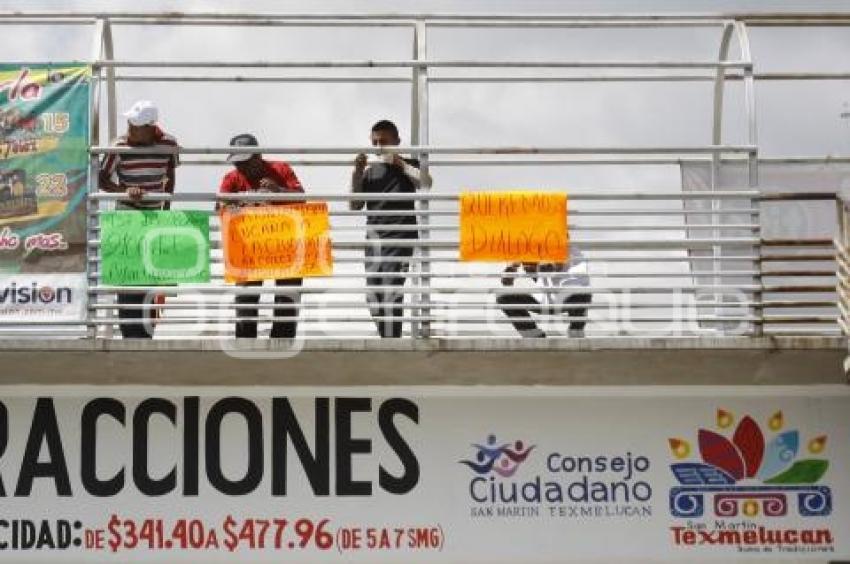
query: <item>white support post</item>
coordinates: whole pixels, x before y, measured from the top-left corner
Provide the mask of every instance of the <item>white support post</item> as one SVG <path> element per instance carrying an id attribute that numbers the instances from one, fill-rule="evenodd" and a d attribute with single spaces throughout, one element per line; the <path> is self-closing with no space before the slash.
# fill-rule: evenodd
<path id="1" fill-rule="evenodd" d="M 97 284 L 97 280 L 93 276 L 92 259 L 96 258 L 98 252 L 88 243 L 97 236 L 98 218 L 95 212 L 99 204 L 87 196 L 97 190 L 98 182 L 99 160 L 98 155 L 92 154 L 89 157 L 89 174 L 85 206 L 86 214 L 85 268 L 86 274 L 86 292 L 91 284 Z M 102 69 L 95 67 L 92 73 L 90 114 L 90 146 L 96 146 L 100 144 L 100 117 L 101 101 Z M 101 303 L 102 297 L 87 295 L 86 332 L 87 338 L 94 339 L 98 338 L 98 328 L 97 317 L 102 316 L 107 312 L 99 310 L 92 306 Z M 93 64 L 100 60 L 103 54 L 105 31 L 108 24 L 105 19 L 100 18 L 95 23 L 91 54 L 91 60 Z"/>
<path id="2" fill-rule="evenodd" d="M 428 77 L 428 66 L 415 66 L 412 71 L 411 138 L 412 144 L 419 146 L 429 146 Z M 415 255 L 418 259 L 418 271 L 421 276 L 416 279 L 420 288 L 424 288 L 422 293 L 413 297 L 417 306 L 414 310 L 420 318 L 429 318 L 431 314 L 430 305 L 431 269 L 429 261 L 430 251 L 426 246 L 419 246 Z M 415 60 L 427 60 L 427 23 L 423 20 L 417 20 L 414 30 L 414 45 L 413 56 Z M 428 338 L 431 334 L 430 320 L 413 323 L 413 338 Z M 420 241 L 427 242 L 430 238 L 430 232 L 427 228 L 430 220 L 427 214 L 423 214 L 417 218 L 419 225 L 426 228 L 419 231 Z M 426 153 L 418 156 L 423 178 L 429 176 L 429 157 Z M 416 210 L 429 211 L 429 201 L 426 199 L 416 200 Z M 429 190 L 423 185 L 419 190 Z"/>
<path id="3" fill-rule="evenodd" d="M 117 137 L 117 112 L 115 68 L 110 66 L 104 67 L 98 65 L 103 61 L 110 61 L 114 59 L 114 47 L 111 24 L 107 16 L 97 19 L 92 55 L 95 81 L 95 94 L 92 110 L 92 146 L 100 145 L 100 119 L 102 104 L 101 89 L 104 81 L 106 85 L 107 137 L 107 144 Z M 99 225 L 99 218 L 96 212 L 102 207 L 100 201 L 89 200 L 86 207 L 88 232 L 87 239 L 92 240 L 100 235 L 96 229 Z M 97 155 L 92 155 L 90 161 L 90 172 L 89 193 L 98 192 L 99 159 Z M 91 258 L 97 258 L 99 250 L 92 248 L 87 244 L 87 273 L 91 272 Z M 102 327 L 101 334 L 104 339 L 113 338 L 113 326 L 97 324 Z M 102 309 L 89 312 L 89 315 L 102 317 L 117 313 Z M 113 303 L 115 298 L 102 296 L 93 297 L 95 303 Z M 114 207 L 114 202 L 106 202 L 104 207 L 108 209 Z M 95 327 L 94 337 L 98 337 L 98 331 Z M 91 274 L 87 278 L 91 283 Z"/>
<path id="4" fill-rule="evenodd" d="M 108 110 L 107 124 L 108 142 L 113 140 L 118 137 L 117 126 L 117 103 L 116 86 L 115 67 L 111 66 L 107 66 L 105 70 L 107 87 L 107 112 Z M 99 60 L 110 61 L 114 60 L 114 44 L 111 25 L 108 18 L 105 18 L 103 32 L 103 57 Z"/>
<path id="5" fill-rule="evenodd" d="M 755 102 L 755 86 L 753 62 L 746 23 L 739 21 L 735 21 L 735 32 L 739 45 L 741 60 L 750 64 L 744 70 L 744 88 L 747 123 L 748 144 L 755 148 L 748 153 L 748 188 L 758 188 L 758 161 L 757 118 Z M 759 273 L 753 282 L 763 288 L 761 252 L 760 242 L 753 250 L 753 254 L 758 258 L 754 270 Z M 754 309 L 753 314 L 763 322 L 755 325 L 754 336 L 762 336 L 764 327 L 764 308 L 758 305 Z M 761 240 L 761 203 L 759 200 L 753 208 L 759 210 L 751 215 L 752 223 L 759 226 L 757 237 Z M 763 301 L 763 291 L 758 291 L 753 294 L 753 301 L 758 304 Z"/>
<path id="6" fill-rule="evenodd" d="M 717 68 L 714 84 L 712 140 L 722 139 L 723 107 L 725 90 L 726 68 L 721 66 Z M 712 285 L 719 286 L 722 282 L 722 264 L 719 257 L 724 253 L 721 245 L 712 245 Z M 725 22 L 718 57 L 719 62 L 728 61 L 729 46 L 734 29 L 734 22 Z M 722 155 L 716 151 L 711 154 L 710 187 L 712 191 L 719 191 L 720 166 Z M 716 199 L 711 201 L 711 209 L 714 213 L 711 217 L 711 223 L 713 227 L 711 237 L 718 240 L 722 232 L 718 226 L 721 222 L 722 200 Z M 715 317 L 720 318 L 723 314 L 722 303 L 726 300 L 722 294 L 715 291 L 713 295 L 714 306 L 713 311 Z M 718 329 L 722 330 L 724 325 L 720 324 Z"/>

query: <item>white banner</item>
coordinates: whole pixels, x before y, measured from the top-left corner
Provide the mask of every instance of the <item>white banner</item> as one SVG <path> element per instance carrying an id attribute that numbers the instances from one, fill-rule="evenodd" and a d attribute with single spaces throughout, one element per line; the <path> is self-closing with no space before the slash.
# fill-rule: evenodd
<path id="1" fill-rule="evenodd" d="M 32 273 L 0 276 L 0 320 L 14 322 L 51 321 L 84 321 L 87 301 L 87 288 L 85 273 L 61 274 Z"/>
<path id="2" fill-rule="evenodd" d="M 850 557 L 850 393 L 846 387 L 756 387 L 712 388 L 328 388 L 320 391 L 288 388 L 60 388 L 4 387 L 0 393 L 0 559 L 16 561 L 87 562 L 325 562 L 564 562 L 628 558 L 690 562 L 702 560 L 811 558 L 833 560 Z"/>

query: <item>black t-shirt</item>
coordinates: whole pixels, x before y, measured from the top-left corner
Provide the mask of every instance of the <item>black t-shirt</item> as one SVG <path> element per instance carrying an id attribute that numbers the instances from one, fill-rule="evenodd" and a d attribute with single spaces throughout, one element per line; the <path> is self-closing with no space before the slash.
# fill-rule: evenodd
<path id="1" fill-rule="evenodd" d="M 363 193 L 414 194 L 417 188 L 411 178 L 407 176 L 401 168 L 383 163 L 373 163 L 364 172 L 362 188 Z M 415 211 L 415 203 L 412 199 L 407 201 L 370 200 L 365 203 L 368 211 Z M 416 225 L 416 220 L 414 215 L 368 215 L 367 225 Z M 420 165 L 417 159 L 402 159 L 408 164 L 418 169 Z"/>

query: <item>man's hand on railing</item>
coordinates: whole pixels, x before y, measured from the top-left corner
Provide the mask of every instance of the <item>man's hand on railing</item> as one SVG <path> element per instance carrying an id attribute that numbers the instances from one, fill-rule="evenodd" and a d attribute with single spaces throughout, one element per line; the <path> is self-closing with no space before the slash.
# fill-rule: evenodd
<path id="1" fill-rule="evenodd" d="M 215 209 L 217 212 L 221 211 L 236 212 L 244 206 L 243 202 L 233 201 L 217 200 L 216 203 Z"/>
<path id="2" fill-rule="evenodd" d="M 133 201 L 137 202 L 141 200 L 144 194 L 143 190 L 140 186 L 132 185 L 127 187 L 126 192 L 127 196 Z"/>
<path id="3" fill-rule="evenodd" d="M 272 179 L 268 177 L 264 177 L 258 182 L 259 188 L 258 192 L 277 192 L 281 191 L 281 186 Z"/>
<path id="4" fill-rule="evenodd" d="M 268 193 L 281 192 L 280 187 L 271 180 L 267 178 L 263 178 L 259 183 L 261 187 L 255 191 L 258 193 Z M 258 201 L 247 204 L 256 207 L 260 207 L 268 205 L 271 202 L 263 201 Z"/>

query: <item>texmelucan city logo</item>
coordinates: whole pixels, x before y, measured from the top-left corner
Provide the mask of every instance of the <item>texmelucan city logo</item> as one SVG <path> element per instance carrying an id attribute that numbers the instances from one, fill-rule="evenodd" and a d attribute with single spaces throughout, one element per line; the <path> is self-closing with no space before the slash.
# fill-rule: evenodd
<path id="1" fill-rule="evenodd" d="M 556 451 L 547 452 L 538 445 L 521 440 L 501 441 L 491 432 L 483 442 L 471 444 L 474 453 L 470 458 L 458 460 L 472 472 L 468 486 L 468 494 L 471 501 L 470 516 L 476 518 L 642 518 L 651 516 L 652 487 L 644 477 L 651 467 L 647 456 L 634 456 L 630 451 L 620 455 L 597 454 L 593 455 L 562 454 Z"/>
<path id="2" fill-rule="evenodd" d="M 670 514 L 684 522 L 671 527 L 673 544 L 683 547 L 734 547 L 740 552 L 833 552 L 834 536 L 823 520 L 832 513 L 833 500 L 830 488 L 820 482 L 829 468 L 829 461 L 823 457 L 828 437 L 820 435 L 805 441 L 797 429 L 785 430 L 785 415 L 779 410 L 766 420 L 768 435 L 752 416 L 746 415 L 737 422 L 733 412 L 719 409 L 716 415 L 716 430 L 699 429 L 697 435 L 698 454 L 694 450 L 690 441 L 683 438 L 667 439 L 675 462 L 669 466 L 678 484 L 670 490 Z"/>

